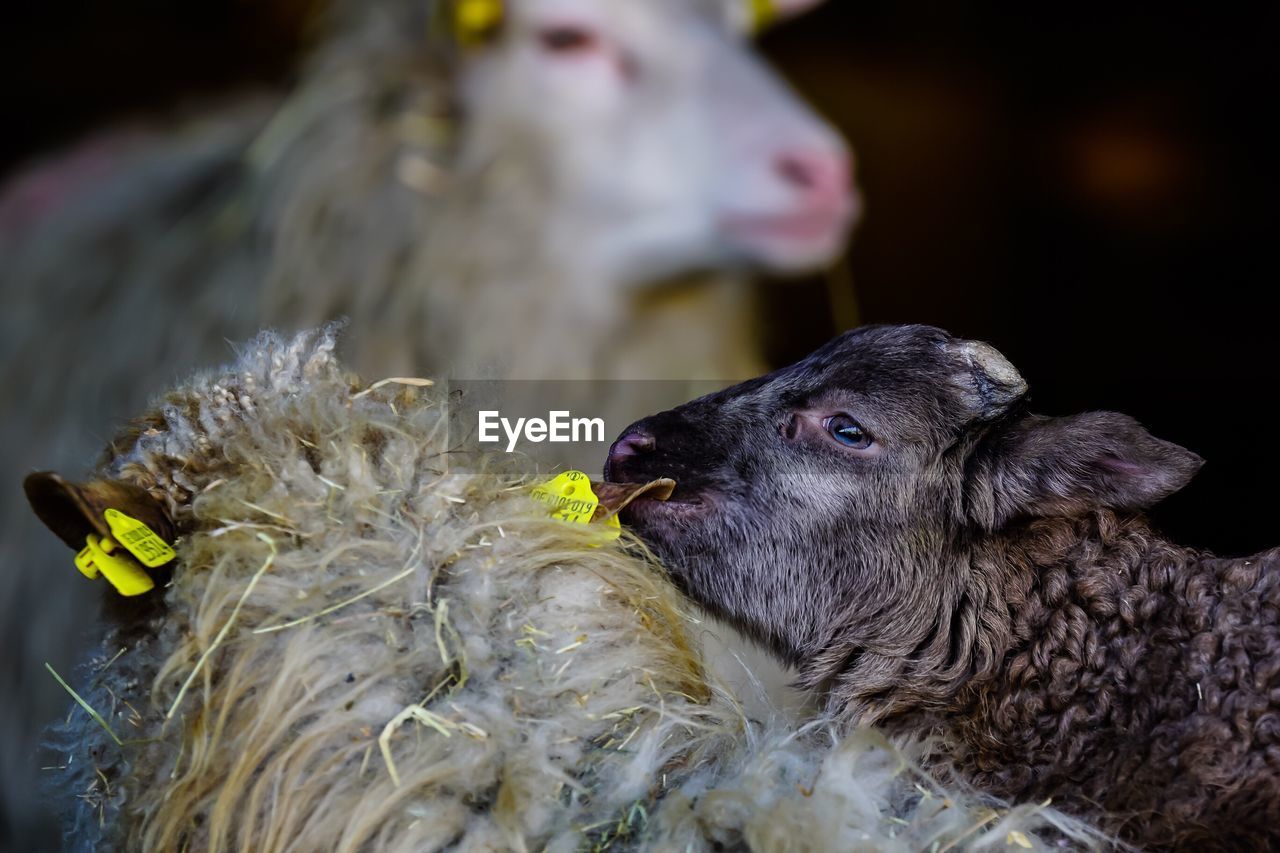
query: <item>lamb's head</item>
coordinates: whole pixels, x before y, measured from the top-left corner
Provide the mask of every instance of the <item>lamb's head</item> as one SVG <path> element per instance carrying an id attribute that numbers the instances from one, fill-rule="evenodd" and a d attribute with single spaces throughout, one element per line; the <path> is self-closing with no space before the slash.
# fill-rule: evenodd
<path id="1" fill-rule="evenodd" d="M 817 4 L 815 0 L 467 0 L 452 0 L 457 14 L 476 12 L 459 74 L 460 96 L 466 116 L 459 167 L 463 172 L 490 169 L 505 157 L 534 172 L 563 231 L 558 237 L 598 279 L 641 282 L 699 269 L 740 265 L 782 272 L 800 271 L 828 262 L 842 247 L 857 206 L 851 187 L 850 156 L 838 134 L 809 110 L 755 54 L 749 42 L 753 8 L 784 17 Z"/>
<path id="2" fill-rule="evenodd" d="M 1109 412 L 1049 419 L 1024 412 L 1025 381 L 1002 355 L 986 344 L 957 339 L 936 328 L 908 326 L 864 328 L 841 336 L 795 365 L 637 422 L 614 445 L 605 469 L 608 479 L 632 482 L 668 475 L 679 483 L 671 501 L 639 502 L 627 511 L 627 519 L 664 559 L 689 594 L 818 679 L 841 671 L 852 657 L 895 663 L 871 668 L 882 675 L 900 671 L 899 661 L 928 659 L 933 671 L 967 668 L 971 662 L 952 658 L 972 651 L 974 604 L 963 599 L 994 584 L 971 558 L 977 550 L 1033 517 L 1144 508 L 1185 485 L 1201 462 L 1191 452 L 1152 437 L 1131 418 Z"/>

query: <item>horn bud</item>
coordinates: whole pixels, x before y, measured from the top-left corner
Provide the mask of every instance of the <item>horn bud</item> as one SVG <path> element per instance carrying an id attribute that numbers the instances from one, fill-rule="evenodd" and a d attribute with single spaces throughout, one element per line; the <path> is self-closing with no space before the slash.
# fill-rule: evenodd
<path id="1" fill-rule="evenodd" d="M 991 345 L 978 341 L 961 340 L 952 342 L 949 346 L 950 351 L 961 360 L 963 370 L 955 379 L 978 419 L 994 418 L 1008 409 L 1025 395 L 1029 386 L 1018 371 L 1006 357 Z"/>

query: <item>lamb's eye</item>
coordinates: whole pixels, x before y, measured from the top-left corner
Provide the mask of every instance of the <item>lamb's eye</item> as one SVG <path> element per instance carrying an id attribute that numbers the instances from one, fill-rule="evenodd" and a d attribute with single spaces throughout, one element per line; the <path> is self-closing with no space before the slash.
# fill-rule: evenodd
<path id="1" fill-rule="evenodd" d="M 831 436 L 838 442 L 846 446 L 856 449 L 865 449 L 872 444 L 872 437 L 857 422 L 847 415 L 840 414 L 826 419 L 824 426 Z"/>

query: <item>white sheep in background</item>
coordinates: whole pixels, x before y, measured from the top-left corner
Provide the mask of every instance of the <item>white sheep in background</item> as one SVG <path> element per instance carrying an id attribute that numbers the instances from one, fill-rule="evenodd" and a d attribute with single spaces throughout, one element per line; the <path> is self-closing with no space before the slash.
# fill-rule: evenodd
<path id="1" fill-rule="evenodd" d="M 543 378 L 739 378 L 758 371 L 760 352 L 747 276 L 751 270 L 798 271 L 826 263 L 840 248 L 855 211 L 847 151 L 833 130 L 809 112 L 761 62 L 745 37 L 752 7 L 790 16 L 815 0 L 509 0 L 505 5 L 463 0 L 339 0 L 329 29 L 288 98 L 242 102 L 168 134 L 142 130 L 101 138 L 19 176 L 0 200 L 0 330 L 1 480 L 12 483 L 33 466 L 78 466 L 102 436 L 98 430 L 140 408 L 147 394 L 197 365 L 223 359 L 227 340 L 243 339 L 267 323 L 293 328 L 347 315 L 350 358 L 369 375 L 448 370 Z M 28 820 L 33 734 L 58 697 L 38 666 L 45 657 L 66 663 L 88 606 L 82 583 L 70 572 L 34 573 L 44 554 L 5 491 L 0 615 L 14 662 L 0 721 L 0 762 L 10 820 Z M 464 9 L 467 48 L 455 49 L 439 36 Z M 655 407 L 635 400 L 636 413 Z"/>

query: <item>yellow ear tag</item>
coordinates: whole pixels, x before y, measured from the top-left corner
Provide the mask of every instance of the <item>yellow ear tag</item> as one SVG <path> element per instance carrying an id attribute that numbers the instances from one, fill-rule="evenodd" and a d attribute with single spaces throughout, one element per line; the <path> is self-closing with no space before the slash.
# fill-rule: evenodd
<path id="1" fill-rule="evenodd" d="M 465 46 L 473 46 L 483 42 L 501 24 L 504 14 L 503 0 L 456 0 L 453 18 L 454 34 L 458 42 Z"/>
<path id="2" fill-rule="evenodd" d="M 749 21 L 749 27 L 748 32 L 754 35 L 764 31 L 774 23 L 778 17 L 778 10 L 774 0 L 743 0 L 748 7 Z"/>
<path id="3" fill-rule="evenodd" d="M 114 509 L 106 509 L 104 516 L 114 539 L 149 569 L 164 565 L 176 558 L 176 553 L 171 546 L 142 522 Z"/>
<path id="4" fill-rule="evenodd" d="M 115 553 L 119 545 L 111 539 L 90 534 L 86 540 L 86 547 L 75 556 L 75 565 L 87 578 L 94 579 L 103 574 L 122 596 L 135 596 L 150 591 L 155 585 L 151 577 L 128 556 Z"/>
<path id="5" fill-rule="evenodd" d="M 571 470 L 563 473 L 548 482 L 534 487 L 531 492 L 533 498 L 551 507 L 551 516 L 563 521 L 585 525 L 590 524 L 600 504 L 599 499 L 592 489 L 589 477 L 581 471 Z M 609 541 L 619 538 L 621 534 L 621 526 L 616 513 L 605 520 L 601 533 Z"/>

